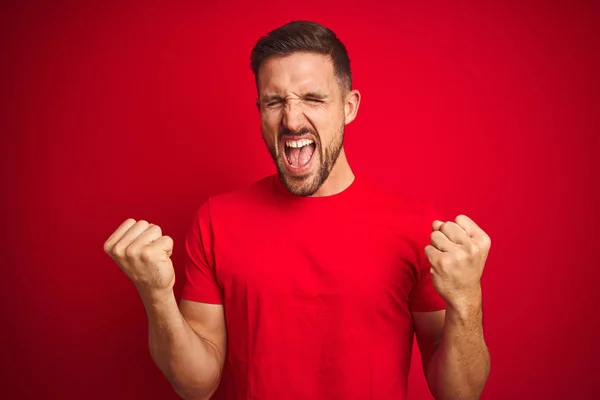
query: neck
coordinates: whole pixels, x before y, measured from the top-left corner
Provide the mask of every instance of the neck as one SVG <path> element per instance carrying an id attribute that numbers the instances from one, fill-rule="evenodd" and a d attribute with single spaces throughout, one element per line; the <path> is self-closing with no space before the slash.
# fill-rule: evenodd
<path id="1" fill-rule="evenodd" d="M 328 177 L 321 187 L 311 196 L 315 197 L 319 197 L 335 195 L 345 190 L 351 185 L 355 178 L 355 176 L 347 160 L 343 147 Z"/>

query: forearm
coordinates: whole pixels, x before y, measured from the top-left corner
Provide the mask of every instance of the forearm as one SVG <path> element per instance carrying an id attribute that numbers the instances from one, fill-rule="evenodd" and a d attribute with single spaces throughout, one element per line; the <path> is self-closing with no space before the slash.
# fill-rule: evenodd
<path id="1" fill-rule="evenodd" d="M 462 400 L 479 399 L 490 371 L 490 364 L 489 353 L 484 339 L 482 321 L 481 293 L 478 293 L 474 300 L 459 307 L 449 307 L 446 311 L 444 334 L 440 345 L 428 363 L 426 373 L 428 383 L 434 397 L 438 400 Z"/>
<path id="2" fill-rule="evenodd" d="M 139 291 L 146 311 L 149 327 L 149 348 L 153 360 L 181 397 L 187 400 L 201 400 L 208 399 L 217 388 L 221 372 L 219 354 L 211 343 L 197 335 L 188 324 L 180 312 L 173 291 L 157 294 L 150 294 Z"/>

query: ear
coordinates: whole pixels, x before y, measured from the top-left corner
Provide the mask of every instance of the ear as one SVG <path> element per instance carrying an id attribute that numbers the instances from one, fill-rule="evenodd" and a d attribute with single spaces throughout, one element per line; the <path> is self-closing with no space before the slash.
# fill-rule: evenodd
<path id="1" fill-rule="evenodd" d="M 359 90 L 351 90 L 345 97 L 345 104 L 344 108 L 345 114 L 345 125 L 351 123 L 356 117 L 359 108 L 361 96 Z"/>

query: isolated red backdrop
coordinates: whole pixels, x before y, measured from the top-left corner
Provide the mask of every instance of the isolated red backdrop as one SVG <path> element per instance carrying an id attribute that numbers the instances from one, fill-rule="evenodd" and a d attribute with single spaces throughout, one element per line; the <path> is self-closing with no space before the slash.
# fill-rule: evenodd
<path id="1" fill-rule="evenodd" d="M 590 399 L 598 397 L 598 301 L 593 301 L 600 275 L 598 257 L 598 187 L 600 34 L 598 6 L 580 2 L 512 2 L 499 5 L 398 2 L 213 2 L 209 4 L 154 3 L 150 4 L 22 2 L 2 6 L 2 68 L 1 169 L 3 244 L 1 307 L 2 312 L 1 399 L 167 399 L 176 397 L 147 354 L 145 314 L 132 286 L 102 251 L 103 241 L 124 218 L 131 217 L 157 222 L 175 241 L 174 263 L 181 272 L 182 240 L 197 207 L 207 196 L 248 183 L 273 171 L 260 136 L 253 81 L 248 65 L 249 50 L 261 34 L 291 19 L 311 19 L 334 28 L 350 50 L 356 86 L 364 96 L 357 120 L 347 128 L 347 154 L 356 172 L 397 189 L 431 199 L 448 217 L 467 212 L 492 236 L 493 246 L 484 278 L 486 334 L 492 357 L 492 373 L 483 399 Z M 410 379 L 412 400 L 429 398 L 417 358 Z"/>

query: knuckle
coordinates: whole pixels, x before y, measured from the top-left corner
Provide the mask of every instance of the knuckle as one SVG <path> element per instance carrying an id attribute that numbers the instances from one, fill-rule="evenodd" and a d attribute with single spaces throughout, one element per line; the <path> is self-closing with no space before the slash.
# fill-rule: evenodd
<path id="1" fill-rule="evenodd" d="M 150 246 L 146 247 L 140 252 L 140 260 L 145 263 L 147 263 L 151 261 L 152 259 L 152 252 Z"/>
<path id="2" fill-rule="evenodd" d="M 126 248 L 124 252 L 126 257 L 132 259 L 137 257 L 138 253 L 138 247 L 133 244 L 131 244 Z"/>
<path id="3" fill-rule="evenodd" d="M 448 221 L 444 222 L 443 222 L 439 229 L 440 232 L 446 234 L 448 234 L 452 229 L 452 225 L 455 225 L 454 222 Z"/>
<path id="4" fill-rule="evenodd" d="M 103 249 L 105 253 L 110 254 L 112 250 L 112 244 L 107 241 L 106 241 L 103 246 Z"/>
<path id="5" fill-rule="evenodd" d="M 146 227 L 146 228 L 150 225 L 148 221 L 144 220 L 139 220 L 136 224 L 136 225 Z"/>
<path id="6" fill-rule="evenodd" d="M 459 214 L 455 219 L 455 220 L 457 223 L 466 222 L 467 220 L 467 219 L 466 215 L 462 214 Z"/>
<path id="7" fill-rule="evenodd" d="M 432 245 L 428 245 L 424 247 L 424 252 L 427 258 L 431 260 L 432 253 L 433 247 Z"/>
<path id="8" fill-rule="evenodd" d="M 444 269 L 445 269 L 449 268 L 452 264 L 452 262 L 453 262 L 451 258 L 447 256 L 442 256 L 439 260 L 439 266 Z"/>
<path id="9" fill-rule="evenodd" d="M 119 243 L 118 243 L 114 245 L 112 249 L 112 253 L 116 256 L 123 257 L 125 254 L 126 247 Z"/>
<path id="10" fill-rule="evenodd" d="M 466 247 L 467 252 L 471 255 L 477 255 L 480 251 L 480 247 L 475 243 L 471 242 Z"/>
<path id="11" fill-rule="evenodd" d="M 158 235 L 162 236 L 162 230 L 160 226 L 156 225 L 152 225 L 151 228 L 154 231 L 156 231 Z"/>
<path id="12" fill-rule="evenodd" d="M 491 247 L 491 239 L 488 235 L 484 235 L 481 240 L 482 246 L 482 247 L 487 248 Z"/>
<path id="13" fill-rule="evenodd" d="M 438 260 L 438 264 L 440 268 L 445 268 L 449 265 L 448 264 L 447 258 L 443 257 L 442 257 Z"/>

